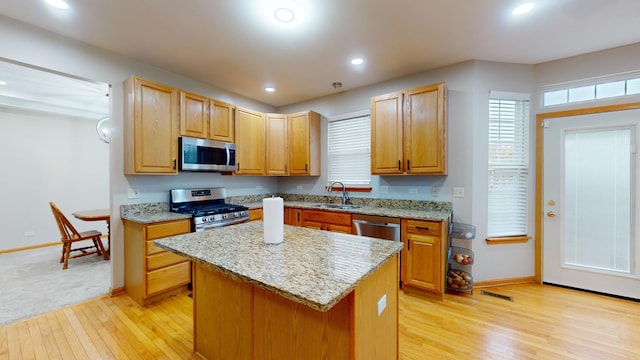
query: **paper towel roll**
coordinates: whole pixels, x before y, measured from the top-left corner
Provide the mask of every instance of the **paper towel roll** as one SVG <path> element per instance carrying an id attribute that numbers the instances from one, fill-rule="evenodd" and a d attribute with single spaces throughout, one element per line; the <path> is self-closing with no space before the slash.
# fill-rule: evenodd
<path id="1" fill-rule="evenodd" d="M 284 212 L 283 199 L 279 197 L 263 198 L 263 213 L 264 235 L 265 243 L 270 244 L 277 244 L 283 242 L 284 220 Z"/>

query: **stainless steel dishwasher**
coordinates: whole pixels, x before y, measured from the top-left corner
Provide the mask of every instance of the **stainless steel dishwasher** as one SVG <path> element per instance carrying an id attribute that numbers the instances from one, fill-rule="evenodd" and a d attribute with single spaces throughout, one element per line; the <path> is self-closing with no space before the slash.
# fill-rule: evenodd
<path id="1" fill-rule="evenodd" d="M 400 241 L 400 218 L 355 214 L 352 217 L 352 219 L 354 228 L 357 235 L 395 241 Z"/>

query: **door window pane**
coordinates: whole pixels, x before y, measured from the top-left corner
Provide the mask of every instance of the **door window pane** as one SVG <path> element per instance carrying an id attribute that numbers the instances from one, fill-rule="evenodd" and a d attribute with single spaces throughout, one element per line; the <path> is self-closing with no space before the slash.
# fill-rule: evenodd
<path id="1" fill-rule="evenodd" d="M 631 261 L 631 227 L 633 196 L 632 188 L 631 128 L 605 129 L 583 131 L 568 131 L 565 136 L 564 202 L 565 206 L 564 252 L 564 264 L 584 268 L 630 273 Z"/>

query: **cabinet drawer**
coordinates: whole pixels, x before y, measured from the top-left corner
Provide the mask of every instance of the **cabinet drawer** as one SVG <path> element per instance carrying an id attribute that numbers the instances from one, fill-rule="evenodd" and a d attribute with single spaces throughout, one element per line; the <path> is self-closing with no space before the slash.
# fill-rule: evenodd
<path id="1" fill-rule="evenodd" d="M 191 231 L 191 219 L 186 219 L 164 223 L 156 224 L 151 224 L 146 226 L 146 240 L 152 240 L 170 236 L 188 233 Z"/>
<path id="2" fill-rule="evenodd" d="M 187 259 L 184 257 L 168 251 L 162 251 L 162 252 L 148 256 L 146 260 L 147 262 L 147 270 L 149 271 L 153 270 L 170 265 L 185 261 Z"/>
<path id="3" fill-rule="evenodd" d="M 155 293 L 160 292 L 189 283 L 190 279 L 190 261 L 185 261 L 180 263 L 156 270 L 147 272 L 147 295 L 151 295 Z"/>
<path id="4" fill-rule="evenodd" d="M 417 220 L 406 220 L 406 226 L 407 232 L 411 233 L 438 236 L 440 236 L 441 232 L 442 224 L 441 222 L 437 222 Z"/>
<path id="5" fill-rule="evenodd" d="M 340 225 L 346 225 L 351 227 L 351 213 L 343 213 L 328 211 L 304 210 L 302 215 L 303 221 L 310 220 L 317 222 L 328 223 Z"/>

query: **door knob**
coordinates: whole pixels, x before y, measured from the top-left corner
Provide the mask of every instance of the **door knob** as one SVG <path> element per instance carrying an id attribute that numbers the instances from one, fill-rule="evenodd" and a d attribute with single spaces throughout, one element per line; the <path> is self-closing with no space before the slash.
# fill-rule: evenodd
<path id="1" fill-rule="evenodd" d="M 555 213 L 553 211 L 549 211 L 548 213 L 547 211 L 547 216 L 551 218 L 555 217 Z"/>

